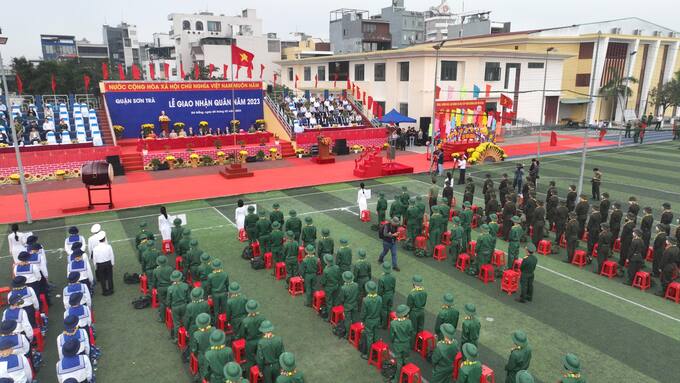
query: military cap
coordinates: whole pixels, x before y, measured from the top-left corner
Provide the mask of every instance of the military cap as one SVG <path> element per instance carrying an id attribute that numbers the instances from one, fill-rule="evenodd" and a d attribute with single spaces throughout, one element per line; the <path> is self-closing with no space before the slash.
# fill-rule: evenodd
<path id="1" fill-rule="evenodd" d="M 258 216 L 263 217 L 267 216 L 266 215 L 266 213 L 264 209 L 260 209 L 258 212 Z"/>
<path id="2" fill-rule="evenodd" d="M 147 227 L 147 222 L 141 222 L 139 225 L 139 227 L 143 229 L 143 228 Z"/>
<path id="3" fill-rule="evenodd" d="M 490 215 L 489 216 L 490 220 L 495 221 L 497 220 L 497 216 L 496 214 L 492 214 Z"/>
<path id="4" fill-rule="evenodd" d="M 286 232 L 286 235 L 287 237 L 292 239 L 293 237 L 294 239 L 294 232 L 290 230 Z"/>
<path id="5" fill-rule="evenodd" d="M 204 290 L 200 287 L 196 287 L 192 289 L 190 294 L 191 296 L 191 298 L 198 299 L 203 298 L 204 294 Z"/>
<path id="6" fill-rule="evenodd" d="M 350 271 L 346 271 L 342 273 L 342 278 L 344 282 L 349 282 L 353 281 L 354 277 L 352 272 Z"/>
<path id="7" fill-rule="evenodd" d="M 170 278 L 172 282 L 177 282 L 181 281 L 183 276 L 181 272 L 177 270 L 174 270 L 171 274 Z"/>
<path id="8" fill-rule="evenodd" d="M 536 252 L 536 246 L 532 243 L 528 243 L 526 247 L 526 248 L 529 253 L 533 253 Z"/>
<path id="9" fill-rule="evenodd" d="M 290 209 L 289 214 L 291 217 L 295 217 L 297 214 L 295 210 L 291 210 Z"/>
<path id="10" fill-rule="evenodd" d="M 79 232 L 78 228 L 76 226 L 72 226 L 68 229 L 68 233 L 72 235 L 78 234 Z"/>
<path id="11" fill-rule="evenodd" d="M 77 340 L 73 338 L 68 338 L 64 343 L 62 347 L 62 352 L 64 356 L 75 356 L 77 353 L 80 347 L 80 342 Z"/>
<path id="12" fill-rule="evenodd" d="M 182 220 L 180 218 L 176 218 L 173 220 L 173 224 L 176 226 L 181 226 Z"/>
<path id="13" fill-rule="evenodd" d="M 249 206 L 248 206 L 247 210 L 250 214 L 251 213 L 255 211 L 255 207 L 251 205 Z"/>
<path id="14" fill-rule="evenodd" d="M 200 328 L 208 326 L 210 324 L 211 318 L 209 314 L 205 313 L 201 313 L 195 318 L 196 325 Z"/>
<path id="15" fill-rule="evenodd" d="M 223 373 L 225 377 L 226 378 L 230 381 L 234 381 L 241 380 L 242 378 L 242 369 L 240 365 L 238 363 L 234 362 L 230 362 L 225 365 L 225 366 L 223 370 Z"/>
<path id="16" fill-rule="evenodd" d="M 401 223 L 399 219 L 400 218 L 394 217 L 390 220 L 391 224 L 396 225 L 400 225 Z"/>
<path id="17" fill-rule="evenodd" d="M 462 352 L 466 360 L 468 360 L 472 361 L 476 360 L 478 356 L 478 352 L 477 348 L 474 344 L 470 343 L 465 343 L 462 348 Z"/>
<path id="18" fill-rule="evenodd" d="M 366 255 L 366 250 L 362 249 L 358 249 L 357 252 L 358 257 L 361 259 L 365 259 L 367 254 Z"/>
<path id="19" fill-rule="evenodd" d="M 466 303 L 464 306 L 464 309 L 465 313 L 471 316 L 475 315 L 476 313 L 476 307 L 474 304 L 470 303 Z"/>
<path id="20" fill-rule="evenodd" d="M 293 354 L 290 352 L 283 352 L 279 357 L 279 361 L 281 368 L 285 371 L 291 371 L 295 370 L 296 364 L 295 358 Z"/>
<path id="21" fill-rule="evenodd" d="M 521 222 L 521 218 L 520 217 L 515 215 L 515 217 L 514 215 L 511 219 L 511 221 L 514 223 L 519 223 Z"/>
<path id="22" fill-rule="evenodd" d="M 202 262 L 206 262 L 210 261 L 210 255 L 208 253 L 204 252 L 200 255 L 200 259 Z"/>
<path id="23" fill-rule="evenodd" d="M 515 344 L 522 347 L 526 346 L 527 342 L 527 337 L 525 333 L 521 330 L 516 330 L 518 331 L 513 332 L 511 337 L 514 344 Z"/>
<path id="24" fill-rule="evenodd" d="M 268 320 L 266 320 L 262 322 L 259 327 L 259 331 L 262 333 L 269 333 L 274 331 L 274 327 L 272 323 Z"/>
<path id="25" fill-rule="evenodd" d="M 460 218 L 458 216 L 454 216 L 456 217 L 453 217 L 453 223 L 456 224 L 460 224 Z"/>
<path id="26" fill-rule="evenodd" d="M 224 345 L 226 340 L 226 336 L 224 332 L 222 331 L 213 331 L 209 339 L 210 346 L 219 346 Z"/>
<path id="27" fill-rule="evenodd" d="M 409 310 L 409 307 L 403 304 L 400 304 L 396 309 L 396 315 L 399 317 L 404 317 L 408 314 Z"/>
<path id="28" fill-rule="evenodd" d="M 662 204 L 662 207 L 665 209 L 671 209 L 671 204 L 667 202 L 666 202 Z"/>
<path id="29" fill-rule="evenodd" d="M 310 224 L 314 221 L 313 220 L 311 217 L 307 216 L 304 220 L 305 220 L 305 223 Z"/>
<path id="30" fill-rule="evenodd" d="M 330 254 L 324 254 L 323 257 L 324 262 L 328 265 L 330 265 L 332 264 L 334 260 L 332 255 Z"/>
<path id="31" fill-rule="evenodd" d="M 280 207 L 279 203 L 274 203 L 272 206 L 273 209 L 278 209 Z"/>
<path id="32" fill-rule="evenodd" d="M 412 277 L 412 283 L 415 285 L 421 285 L 423 282 L 423 277 L 420 275 L 417 274 Z"/>
<path id="33" fill-rule="evenodd" d="M 198 241 L 196 239 L 192 239 L 190 242 L 191 247 L 192 246 L 194 246 L 198 245 Z"/>
<path id="34" fill-rule="evenodd" d="M 167 258 L 165 255 L 161 255 L 157 257 L 156 260 L 157 265 L 162 265 L 166 264 L 168 259 Z"/>
<path id="35" fill-rule="evenodd" d="M 241 290 L 241 288 L 238 282 L 231 282 L 228 289 L 229 291 L 229 293 L 239 293 Z"/>
<path id="36" fill-rule="evenodd" d="M 76 328 L 77 327 L 79 322 L 79 318 L 75 315 L 69 315 L 64 318 L 63 322 L 65 330 L 69 331 L 69 332 Z"/>
<path id="37" fill-rule="evenodd" d="M 365 284 L 365 289 L 367 293 L 375 293 L 377 290 L 377 285 L 374 281 L 370 280 Z"/>
<path id="38" fill-rule="evenodd" d="M 330 230 L 326 228 L 325 228 L 321 230 L 322 235 L 325 236 L 329 236 L 330 234 Z"/>
<path id="39" fill-rule="evenodd" d="M 276 221 L 274 221 L 271 225 L 272 228 L 275 229 L 279 229 L 281 226 L 280 222 Z"/>
<path id="40" fill-rule="evenodd" d="M 101 231 L 101 225 L 99 224 L 95 224 L 91 226 L 91 234 L 95 234 Z"/>
<path id="41" fill-rule="evenodd" d="M 446 293 L 443 297 L 443 302 L 448 305 L 453 305 L 454 303 L 454 298 L 453 294 L 449 293 Z"/>
<path id="42" fill-rule="evenodd" d="M 463 206 L 467 208 L 471 207 L 471 203 L 469 201 L 465 201 L 463 205 Z"/>
<path id="43" fill-rule="evenodd" d="M 515 383 L 534 383 L 534 379 L 532 375 L 527 371 L 525 370 L 520 370 L 518 373 L 517 371 Z"/>
<path id="44" fill-rule="evenodd" d="M 315 252 L 315 248 L 314 245 L 310 244 L 305 247 L 305 249 L 306 253 L 311 254 L 313 254 Z"/>
<path id="45" fill-rule="evenodd" d="M 342 238 L 339 240 L 340 244 L 345 245 L 349 244 L 348 243 L 348 240 L 346 238 Z"/>
<path id="46" fill-rule="evenodd" d="M 448 323 L 444 323 L 440 325 L 440 330 L 445 337 L 449 339 L 453 340 L 455 336 L 455 328 L 452 324 Z"/>
<path id="47" fill-rule="evenodd" d="M 392 269 L 392 267 L 391 262 L 384 262 L 382 265 L 383 272 L 386 273 L 391 273 Z"/>
<path id="48" fill-rule="evenodd" d="M 212 265 L 213 269 L 218 269 L 222 268 L 223 264 L 221 260 L 219 259 L 214 259 L 212 262 L 211 267 Z"/>
<path id="49" fill-rule="evenodd" d="M 259 307 L 259 303 L 256 301 L 252 299 L 251 299 L 247 301 L 246 306 L 246 310 L 248 313 L 252 313 L 256 312 Z"/>
<path id="50" fill-rule="evenodd" d="M 31 258 L 29 257 L 31 256 L 28 252 L 24 251 L 23 251 L 19 253 L 18 258 L 21 261 L 26 261 Z"/>
<path id="51" fill-rule="evenodd" d="M 563 365 L 565 369 L 571 372 L 577 373 L 580 372 L 580 363 L 579 358 L 575 355 L 571 353 L 567 353 L 563 358 Z"/>
<path id="52" fill-rule="evenodd" d="M 26 277 L 22 276 L 15 276 L 12 281 L 11 283 L 11 287 L 14 288 L 22 287 L 25 285 L 26 281 Z M 68 275 L 75 274 L 76 274 L 77 278 L 81 275 L 77 272 L 73 272 Z"/>

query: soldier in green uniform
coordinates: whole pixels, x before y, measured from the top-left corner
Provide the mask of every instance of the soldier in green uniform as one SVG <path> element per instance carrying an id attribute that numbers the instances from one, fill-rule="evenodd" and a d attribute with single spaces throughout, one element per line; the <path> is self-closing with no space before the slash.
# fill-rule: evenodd
<path id="1" fill-rule="evenodd" d="M 512 349 L 507 363 L 504 368 L 507 373 L 505 383 L 515 383 L 518 372 L 522 370 L 527 370 L 529 367 L 532 355 L 532 351 L 528 343 L 526 334 L 522 330 L 518 330 L 512 333 L 512 340 L 515 345 Z"/>
<path id="2" fill-rule="evenodd" d="M 437 328 L 437 332 L 441 334 L 432 355 L 432 364 L 433 368 L 431 382 L 434 383 L 450 383 L 453 371 L 453 366 L 458 349 L 458 345 L 455 339 L 455 327 L 448 323 L 443 323 Z"/>
<path id="3" fill-rule="evenodd" d="M 383 273 L 378 281 L 378 295 L 382 298 L 381 319 L 381 326 L 385 329 L 388 327 L 389 315 L 392 309 L 393 302 L 396 286 L 396 279 L 392 274 L 392 266 L 390 262 L 387 261 L 382 264 Z"/>
<path id="4" fill-rule="evenodd" d="M 442 229 L 442 222 L 447 223 L 447 216 L 446 218 L 442 216 L 439 206 L 431 206 L 432 214 L 430 218 L 429 225 L 429 233 L 427 255 L 431 257 L 434 253 L 434 249 L 437 245 L 441 243 Z"/>
<path id="5" fill-rule="evenodd" d="M 363 301 L 360 320 L 365 326 L 362 334 L 365 338 L 365 349 L 360 350 L 361 352 L 361 356 L 364 360 L 368 358 L 368 352 L 371 348 L 372 344 L 377 340 L 377 331 L 381 322 L 381 313 L 383 302 L 381 297 L 377 293 L 378 287 L 376 283 L 370 280 L 365 285 L 366 296 Z"/>
<path id="6" fill-rule="evenodd" d="M 465 343 L 462 347 L 462 352 L 464 359 L 459 369 L 458 380 L 457 378 L 456 383 L 477 383 L 481 381 L 482 369 L 481 362 L 477 361 L 478 355 L 477 347 L 471 343 Z"/>
<path id="7" fill-rule="evenodd" d="M 481 231 L 482 233 L 477 239 L 476 251 L 477 255 L 473 260 L 468 270 L 468 275 L 477 275 L 482 265 L 489 264 L 491 261 L 491 257 L 493 250 L 493 239 L 489 232 L 489 227 L 486 223 L 481 226 Z"/>
<path id="8" fill-rule="evenodd" d="M 258 239 L 258 234 L 256 225 L 259 220 L 258 214 L 255 214 L 255 207 L 251 205 L 247 209 L 247 214 L 244 221 L 244 227 L 246 231 L 250 245 L 251 244 Z"/>
<path id="9" fill-rule="evenodd" d="M 247 316 L 243 319 L 240 331 L 236 336 L 240 339 L 245 339 L 246 343 L 245 348 L 245 355 L 246 361 L 243 366 L 249 371 L 251 366 L 255 365 L 257 348 L 257 345 L 261 337 L 260 326 L 265 319 L 258 311 L 259 305 L 257 301 L 250 299 L 246 304 Z"/>
<path id="10" fill-rule="evenodd" d="M 242 377 L 243 372 L 241 367 L 238 363 L 234 362 L 230 362 L 225 365 L 223 372 L 225 379 L 224 383 L 250 383 L 247 379 Z"/>
<path id="11" fill-rule="evenodd" d="M 537 265 L 537 259 L 535 255 L 536 248 L 532 243 L 528 243 L 526 248 L 527 252 L 523 259 L 520 269 L 521 273 L 520 278 L 520 288 L 521 294 L 516 300 L 521 303 L 525 303 L 527 301 L 531 302 L 533 297 L 533 291 L 534 271 Z"/>
<path id="12" fill-rule="evenodd" d="M 460 217 L 456 216 L 452 218 L 453 226 L 451 230 L 451 244 L 449 247 L 449 255 L 452 259 L 452 263 L 455 268 L 459 254 L 465 251 L 464 238 L 465 234 L 460 224 Z"/>
<path id="13" fill-rule="evenodd" d="M 386 213 L 388 206 L 387 199 L 386 201 L 385 194 L 382 192 L 379 193 L 379 198 L 377 202 L 376 210 L 377 210 L 379 224 L 386 220 Z"/>
<path id="14" fill-rule="evenodd" d="M 294 354 L 289 352 L 285 352 L 280 355 L 279 359 L 279 363 L 281 367 L 281 373 L 276 379 L 275 383 L 305 383 L 304 374 L 296 369 L 296 364 Z"/>
<path id="15" fill-rule="evenodd" d="M 170 278 L 174 270 L 175 269 L 167 264 L 167 257 L 163 255 L 156 257 L 157 266 L 151 275 L 151 287 L 157 291 L 157 297 L 159 304 L 159 317 L 158 321 L 163 323 L 168 298 L 167 291 L 172 282 Z"/>
<path id="16" fill-rule="evenodd" d="M 476 308 L 474 304 L 468 303 L 464 307 L 465 316 L 462 323 L 461 332 L 461 342 L 463 346 L 468 343 L 472 344 L 476 346 L 478 341 L 481 327 L 481 324 L 476 316 Z"/>
<path id="17" fill-rule="evenodd" d="M 284 246 L 284 233 L 280 229 L 282 224 L 278 221 L 272 221 L 271 226 L 272 230 L 269 237 L 270 246 L 270 250 L 272 254 L 272 259 L 274 263 L 282 262 L 284 258 L 284 254 L 283 250 Z"/>
<path id="18" fill-rule="evenodd" d="M 313 219 L 307 215 L 305 218 L 305 225 L 302 229 L 300 240 L 302 246 L 306 246 L 310 244 L 314 245 L 317 239 L 317 232 L 316 228 L 313 224 Z"/>
<path id="19" fill-rule="evenodd" d="M 198 245 L 198 241 L 196 239 L 192 239 L 190 243 L 190 248 L 187 254 L 187 261 L 184 271 L 185 275 L 191 275 L 192 281 L 195 277 L 197 281 L 198 272 L 198 268 L 201 262 L 200 257 L 203 252 Z"/>
<path id="20" fill-rule="evenodd" d="M 437 339 L 442 340 L 443 338 L 441 330 L 441 326 L 444 324 L 448 324 L 452 325 L 454 333 L 457 328 L 457 326 L 459 319 L 459 311 L 454 308 L 454 296 L 450 293 L 446 293 L 443 297 L 443 303 L 439 312 L 436 318 L 434 329 Z"/>
<path id="21" fill-rule="evenodd" d="M 647 206 L 642 209 L 644 214 L 641 220 L 640 225 L 640 229 L 642 232 L 642 239 L 644 244 L 643 249 L 648 249 L 651 239 L 652 228 L 654 227 L 654 218 L 652 214 L 652 208 Z"/>
<path id="22" fill-rule="evenodd" d="M 419 210 L 419 216 L 422 223 L 422 219 L 426 211 L 426 207 L 425 203 L 424 203 L 421 195 L 416 195 L 415 200 L 416 201 L 415 204 L 416 206 Z"/>
<path id="23" fill-rule="evenodd" d="M 359 321 L 359 288 L 357 283 L 353 281 L 354 277 L 350 271 L 346 271 L 342 273 L 342 278 L 344 283 L 341 287 L 337 299 L 337 304 L 344 307 L 345 320 L 344 322 L 347 334 L 349 334 L 349 329 L 350 325 Z"/>
<path id="24" fill-rule="evenodd" d="M 286 279 L 287 283 L 291 277 L 297 275 L 299 244 L 295 239 L 295 235 L 293 231 L 289 231 L 285 234 L 287 235 L 287 239 L 284 244 L 283 249 L 284 260 L 286 265 L 287 278 Z"/>
<path id="25" fill-rule="evenodd" d="M 167 290 L 167 297 L 166 302 L 171 309 L 174 327 L 170 337 L 176 338 L 177 336 L 179 327 L 183 326 L 183 320 L 187 304 L 189 303 L 190 297 L 189 299 L 190 287 L 186 283 L 182 281 L 182 273 L 176 270 L 171 273 L 172 286 L 171 284 Z"/>
<path id="26" fill-rule="evenodd" d="M 178 243 L 177 247 L 175 248 L 175 252 L 176 256 L 180 256 L 182 260 L 182 264 L 186 270 L 186 265 L 188 264 L 187 259 L 187 255 L 190 249 L 191 245 L 190 246 L 191 240 L 191 230 L 188 228 L 184 228 L 182 232 L 182 236 Z"/>
<path id="27" fill-rule="evenodd" d="M 316 248 L 317 250 L 317 255 L 321 263 L 322 269 L 325 267 L 325 263 L 323 261 L 323 254 L 334 254 L 335 252 L 334 241 L 332 237 L 330 237 L 330 230 L 326 228 L 321 230 L 321 238 L 317 242 Z"/>
<path id="28" fill-rule="evenodd" d="M 521 225 L 521 220 L 519 216 L 514 216 L 510 219 L 513 224 L 509 234 L 508 251 L 507 265 L 507 269 L 511 269 L 515 261 L 519 256 L 520 244 L 521 239 L 524 233 L 524 231 Z"/>
<path id="29" fill-rule="evenodd" d="M 475 190 L 475 185 L 474 180 L 470 177 L 471 178 L 467 178 L 464 191 L 464 198 L 463 198 L 465 202 L 469 202 L 471 204 L 473 203 Z"/>
<path id="30" fill-rule="evenodd" d="M 171 242 L 175 251 L 177 251 L 179 243 L 182 238 L 183 233 L 182 222 L 180 218 L 175 218 L 173 221 L 173 226 L 171 230 Z"/>
<path id="31" fill-rule="evenodd" d="M 153 274 L 153 270 L 157 267 L 156 259 L 160 256 L 160 252 L 155 247 L 155 240 L 148 240 L 143 244 L 146 247 L 142 255 L 142 267 L 143 271 L 147 276 L 151 276 Z"/>
<path id="32" fill-rule="evenodd" d="M 257 345 L 256 358 L 256 362 L 263 378 L 263 383 L 274 383 L 280 372 L 279 357 L 285 351 L 282 339 L 281 337 L 273 334 L 274 327 L 270 321 L 266 320 L 261 323 L 259 330 L 263 334 Z"/>
<path id="33" fill-rule="evenodd" d="M 427 300 L 427 293 L 423 286 L 423 278 L 419 275 L 414 275 L 412 278 L 413 288 L 407 297 L 407 305 L 409 308 L 409 318 L 413 324 L 413 328 L 416 334 L 422 331 L 424 327 L 425 314 L 424 312 Z"/>
<path id="34" fill-rule="evenodd" d="M 296 210 L 290 210 L 288 220 L 285 221 L 284 228 L 284 232 L 292 231 L 294 234 L 294 240 L 299 241 L 302 228 L 302 224 L 301 220 L 297 216 Z"/>
<path id="35" fill-rule="evenodd" d="M 580 375 L 581 370 L 580 361 L 578 357 L 571 353 L 567 353 L 563 359 L 563 366 L 566 371 L 558 382 L 563 383 L 586 383 L 586 379 Z"/>
<path id="36" fill-rule="evenodd" d="M 555 211 L 555 236 L 552 248 L 552 253 L 558 253 L 560 246 L 560 239 L 565 232 L 569 213 L 567 206 L 565 201 L 560 201 Z M 566 242 L 566 235 L 565 240 Z"/>
<path id="37" fill-rule="evenodd" d="M 190 296 L 191 298 L 191 302 L 187 304 L 183 321 L 186 326 L 188 336 L 191 337 L 198 328 L 196 324 L 196 319 L 201 313 L 210 314 L 210 306 L 204 298 L 204 289 L 198 287 L 191 290 Z"/>
<path id="38" fill-rule="evenodd" d="M 361 297 L 364 297 L 366 295 L 365 290 L 365 285 L 372 277 L 372 270 L 371 265 L 366 259 L 366 251 L 363 249 L 358 249 L 357 253 L 359 260 L 351 266 L 355 281 L 358 285 Z"/>
<path id="39" fill-rule="evenodd" d="M 563 262 L 571 263 L 574 257 L 575 251 L 578 246 L 579 234 L 579 224 L 577 220 L 577 214 L 573 211 L 569 213 L 569 219 L 567 223 L 565 232 L 566 248 L 567 259 Z"/>
<path id="40" fill-rule="evenodd" d="M 589 211 L 590 211 L 590 206 L 588 202 L 588 198 L 585 194 L 581 194 L 580 199 L 575 208 L 575 212 L 577 216 L 578 226 L 579 227 L 578 238 L 582 238 L 586 228 L 586 223 Z"/>
<path id="41" fill-rule="evenodd" d="M 138 262 L 139 262 L 141 267 L 142 273 L 144 273 L 144 254 L 148 247 L 149 240 L 146 236 L 148 235 L 153 236 L 151 233 L 147 234 L 143 229 L 136 238 L 136 242 L 138 242 L 136 246 Z"/>
<path id="42" fill-rule="evenodd" d="M 136 235 L 135 240 L 135 247 L 138 248 L 141 243 L 145 240 L 154 240 L 154 234 L 146 230 L 147 225 L 146 221 L 139 224 L 139 226 L 140 232 Z"/>
<path id="43" fill-rule="evenodd" d="M 261 210 L 257 212 L 259 218 L 256 224 L 257 232 L 258 237 L 257 238 L 260 245 L 261 252 L 265 253 L 270 251 L 271 246 L 270 245 L 269 236 L 271 232 L 271 223 L 267 217 L 265 210 Z"/>
<path id="44" fill-rule="evenodd" d="M 465 235 L 463 241 L 465 247 L 472 240 L 471 233 L 471 226 L 473 215 L 471 208 L 471 204 L 468 200 L 463 203 L 463 209 L 460 214 L 461 224 L 463 228 Z"/>
<path id="45" fill-rule="evenodd" d="M 517 373 L 515 382 L 518 383 L 533 383 L 535 382 L 533 377 L 529 372 L 525 370 L 522 370 Z"/>
<path id="46" fill-rule="evenodd" d="M 231 282 L 229 285 L 229 297 L 227 303 L 227 310 L 226 314 L 227 320 L 231 325 L 234 332 L 237 334 L 241 332 L 242 323 L 247 314 L 246 308 L 247 298 L 242 294 L 240 285 L 236 282 Z"/>
<path id="47" fill-rule="evenodd" d="M 422 231 L 422 219 L 419 223 L 419 209 L 415 205 L 415 200 L 408 200 L 408 207 L 406 211 L 407 229 L 407 240 L 406 247 L 411 249 L 414 247 L 415 237 L 419 235 Z"/>
<path id="48" fill-rule="evenodd" d="M 210 318 L 210 314 L 199 314 L 196 320 L 196 325 L 198 329 L 191 335 L 190 345 L 191 353 L 198 359 L 198 367 L 199 373 L 194 378 L 195 382 L 199 381 L 204 378 L 208 378 L 207 374 L 209 369 L 207 361 L 205 358 L 205 353 L 209 350 L 210 344 L 210 339 L 213 333 L 213 332 L 220 331 L 211 326 Z"/>
<path id="49" fill-rule="evenodd" d="M 326 313 L 330 313 L 333 306 L 335 306 L 337 292 L 341 282 L 341 273 L 339 267 L 334 264 L 334 260 L 332 254 L 325 254 L 323 258 L 326 265 L 320 278 L 320 284 L 325 292 L 326 309 Z M 330 321 L 330 314 L 328 319 Z"/>
<path id="50" fill-rule="evenodd" d="M 609 224 L 605 222 L 600 224 L 601 230 L 598 235 L 597 248 L 597 262 L 593 262 L 594 266 L 593 272 L 599 274 L 602 269 L 603 263 L 608 260 L 611 255 L 611 251 L 612 235 L 609 229 Z"/>
<path id="51" fill-rule="evenodd" d="M 497 237 L 500 226 L 497 221 L 498 216 L 494 213 L 489 215 L 489 220 L 488 225 L 489 229 L 489 233 L 492 239 L 492 255 L 496 248 L 497 238 Z"/>
<path id="52" fill-rule="evenodd" d="M 278 203 L 274 203 L 272 207 L 272 212 L 270 212 L 269 218 L 271 223 L 278 222 L 280 225 L 281 228 L 284 224 L 284 217 L 283 212 L 280 211 L 280 206 Z"/>
<path id="53" fill-rule="evenodd" d="M 315 254 L 315 250 L 314 246 L 310 244 L 305 249 L 306 254 L 299 266 L 299 275 L 304 279 L 304 289 L 306 298 L 305 301 L 305 306 L 311 307 L 313 294 L 316 290 L 317 281 L 318 259 Z"/>
<path id="54" fill-rule="evenodd" d="M 231 347 L 226 347 L 226 337 L 224 331 L 213 331 L 209 339 L 210 349 L 205 353 L 205 357 L 207 369 L 205 377 L 209 383 L 222 383 L 225 381 L 224 370 L 224 366 L 229 362 L 235 361 Z"/>
<path id="55" fill-rule="evenodd" d="M 397 318 L 391 321 L 389 328 L 389 332 L 391 345 L 391 350 L 394 354 L 394 358 L 397 362 L 396 367 L 397 375 L 396 373 L 394 383 L 399 382 L 399 377 L 401 369 L 407 362 L 414 340 L 415 334 L 411 320 L 407 318 L 409 311 L 408 305 L 399 305 L 396 310 Z"/>
<path id="56" fill-rule="evenodd" d="M 204 252 L 200 257 L 201 263 L 197 269 L 197 278 L 195 278 L 195 281 L 200 281 L 202 285 L 206 282 L 209 275 L 212 271 L 212 260 L 210 255 Z"/>
<path id="57" fill-rule="evenodd" d="M 212 260 L 212 272 L 211 272 L 203 285 L 204 291 L 206 295 L 212 296 L 214 316 L 213 323 L 216 323 L 219 315 L 227 312 L 227 290 L 229 286 L 229 278 L 227 273 L 222 268 L 222 262 L 218 259 Z"/>
<path id="58" fill-rule="evenodd" d="M 341 272 L 350 271 L 352 263 L 352 252 L 351 248 L 349 248 L 348 244 L 348 240 L 342 237 L 339 242 L 340 242 L 340 247 L 337 252 L 335 261 Z"/>
<path id="59" fill-rule="evenodd" d="M 401 189 L 402 191 L 400 197 L 399 195 L 399 199 L 401 203 L 404 207 L 408 206 L 410 198 L 410 196 L 409 194 L 406 186 L 402 186 Z"/>
<path id="60" fill-rule="evenodd" d="M 398 217 L 401 221 L 402 215 L 403 207 L 401 203 L 398 194 L 390 206 L 389 210 L 389 214 L 390 218 Z"/>

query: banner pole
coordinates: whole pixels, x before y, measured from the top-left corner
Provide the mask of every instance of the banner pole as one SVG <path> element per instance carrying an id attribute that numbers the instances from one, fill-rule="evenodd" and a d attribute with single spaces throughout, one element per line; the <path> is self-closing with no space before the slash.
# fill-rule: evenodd
<path id="1" fill-rule="evenodd" d="M 236 109 L 235 102 L 235 98 L 234 81 L 233 62 L 230 66 L 231 75 L 232 89 L 232 106 L 232 121 L 236 120 L 235 116 L 235 107 Z"/>

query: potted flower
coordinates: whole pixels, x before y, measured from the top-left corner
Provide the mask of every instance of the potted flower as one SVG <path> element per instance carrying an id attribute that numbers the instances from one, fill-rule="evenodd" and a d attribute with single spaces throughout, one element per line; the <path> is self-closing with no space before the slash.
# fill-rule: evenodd
<path id="1" fill-rule="evenodd" d="M 276 159 L 276 155 L 278 151 L 278 149 L 274 147 L 273 147 L 269 149 L 271 160 L 275 160 Z"/>
<path id="2" fill-rule="evenodd" d="M 231 133 L 238 133 L 240 129 L 240 121 L 236 119 L 230 121 Z"/>
<path id="3" fill-rule="evenodd" d="M 115 136 L 117 139 L 121 138 L 125 129 L 123 126 L 119 125 L 114 125 L 113 127 L 113 131 Z"/>
<path id="4" fill-rule="evenodd" d="M 298 157 L 298 158 L 302 158 L 305 152 L 303 148 L 299 148 L 295 150 L 295 152 Z"/>
<path id="5" fill-rule="evenodd" d="M 170 118 L 166 115 L 165 116 L 164 112 L 159 116 L 158 120 L 160 124 L 162 131 L 166 133 L 166 135 L 168 134 Z"/>
<path id="6" fill-rule="evenodd" d="M 206 121 L 200 121 L 199 124 L 199 130 L 201 135 L 207 135 L 208 133 L 208 122 Z"/>
<path id="7" fill-rule="evenodd" d="M 357 144 L 351 146 L 352 149 L 355 154 L 359 153 L 361 150 L 361 146 Z"/>
<path id="8" fill-rule="evenodd" d="M 145 138 L 146 138 L 151 135 L 155 126 L 153 126 L 155 125 L 150 123 L 146 123 L 141 125 L 142 132 L 142 136 Z"/>
<path id="9" fill-rule="evenodd" d="M 255 122 L 256 129 L 259 131 L 264 131 L 265 129 L 265 120 L 263 119 L 257 119 Z"/>
<path id="10" fill-rule="evenodd" d="M 62 181 L 65 179 L 65 171 L 60 169 L 61 170 L 56 170 L 54 174 L 55 174 L 56 179 Z"/>
<path id="11" fill-rule="evenodd" d="M 389 143 L 384 143 L 382 148 L 385 150 L 389 149 L 390 146 Z"/>
<path id="12" fill-rule="evenodd" d="M 16 185 L 20 183 L 20 178 L 19 174 L 14 173 L 10 175 L 9 178 L 12 184 Z"/>
<path id="13" fill-rule="evenodd" d="M 173 124 L 173 128 L 175 132 L 175 133 L 179 134 L 179 133 L 183 128 L 184 130 L 185 124 L 182 122 L 176 122 Z"/>
<path id="14" fill-rule="evenodd" d="M 240 150 L 239 153 L 240 161 L 241 163 L 245 163 L 246 161 L 246 157 L 248 156 L 248 152 L 245 150 Z"/>
<path id="15" fill-rule="evenodd" d="M 256 160 L 259 162 L 264 160 L 265 154 L 263 150 L 259 150 L 256 154 Z"/>
<path id="16" fill-rule="evenodd" d="M 192 153 L 190 156 L 190 160 L 192 168 L 194 168 L 198 167 L 198 163 L 200 159 L 200 156 L 196 153 Z"/>
<path id="17" fill-rule="evenodd" d="M 167 155 L 165 158 L 165 160 L 168 164 L 169 169 L 173 169 L 175 168 L 176 158 L 172 155 Z"/>
<path id="18" fill-rule="evenodd" d="M 226 155 L 225 152 L 221 151 L 219 151 L 215 154 L 217 155 L 218 162 L 221 166 L 222 165 L 224 164 Z"/>

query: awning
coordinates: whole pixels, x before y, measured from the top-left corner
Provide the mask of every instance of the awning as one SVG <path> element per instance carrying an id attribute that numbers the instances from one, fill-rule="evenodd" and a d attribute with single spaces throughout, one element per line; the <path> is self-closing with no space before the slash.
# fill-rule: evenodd
<path id="1" fill-rule="evenodd" d="M 591 102 L 590 98 L 561 98 L 560 101 L 563 104 L 587 104 Z"/>

